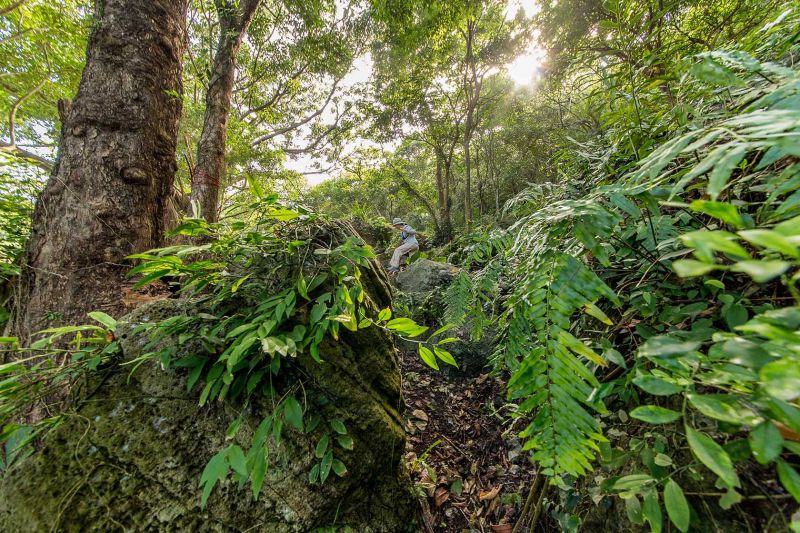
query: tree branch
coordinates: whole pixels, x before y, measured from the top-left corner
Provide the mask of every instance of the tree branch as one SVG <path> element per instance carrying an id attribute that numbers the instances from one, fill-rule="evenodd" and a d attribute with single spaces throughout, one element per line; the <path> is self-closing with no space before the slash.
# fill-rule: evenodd
<path id="1" fill-rule="evenodd" d="M 251 146 L 254 147 L 266 141 L 294 130 L 306 124 L 322 114 L 330 102 L 342 78 L 336 80 L 323 105 L 313 113 L 298 121 L 292 123 L 284 127 L 267 134 L 258 137 L 252 141 Z"/>
<path id="2" fill-rule="evenodd" d="M 48 172 L 52 171 L 54 166 L 53 162 L 34 153 L 24 149 L 18 146 L 0 141 L 0 153 L 5 153 L 21 159 L 27 160 L 31 162 L 36 166 Z"/>
<path id="3" fill-rule="evenodd" d="M 6 15 L 7 14 L 16 9 L 28 1 L 26 0 L 16 0 L 18 1 L 14 2 L 8 6 L 1 8 L 0 9 L 0 16 Z"/>

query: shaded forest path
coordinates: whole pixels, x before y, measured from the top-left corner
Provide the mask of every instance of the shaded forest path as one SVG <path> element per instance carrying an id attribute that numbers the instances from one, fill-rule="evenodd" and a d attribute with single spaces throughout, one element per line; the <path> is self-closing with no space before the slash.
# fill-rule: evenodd
<path id="1" fill-rule="evenodd" d="M 515 435 L 519 428 L 512 428 L 510 439 L 503 440 L 505 414 L 501 412 L 504 405 L 505 385 L 502 379 L 485 372 L 474 376 L 448 369 L 438 372 L 427 367 L 416 352 L 401 347 L 400 361 L 403 378 L 403 392 L 406 409 L 406 460 L 423 509 L 423 531 L 446 532 L 479 532 L 510 533 L 533 476 L 534 470 Z"/>

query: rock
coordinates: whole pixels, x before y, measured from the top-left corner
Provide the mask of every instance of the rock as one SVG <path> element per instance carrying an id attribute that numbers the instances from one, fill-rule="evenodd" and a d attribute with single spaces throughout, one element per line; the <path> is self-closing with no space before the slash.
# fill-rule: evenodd
<path id="1" fill-rule="evenodd" d="M 365 220 L 359 217 L 353 217 L 348 220 L 352 226 L 365 243 L 376 249 L 386 249 L 396 237 L 396 233 L 387 222 L 383 221 L 379 222 L 373 222 Z"/>
<path id="2" fill-rule="evenodd" d="M 214 490 L 204 511 L 200 506 L 200 476 L 210 457 L 232 443 L 224 438 L 226 429 L 241 413 L 241 429 L 234 441 L 247 450 L 255 428 L 271 410 L 267 401 L 246 406 L 224 403 L 199 408 L 197 390 L 186 392 L 186 370 L 163 370 L 156 363 L 146 363 L 137 370 L 119 364 L 88 377 L 84 392 L 75 392 L 74 410 L 65 414 L 63 422 L 46 436 L 40 449 L 0 478 L 0 531 L 101 531 L 227 532 L 232 531 L 303 532 L 335 524 L 339 531 L 378 532 L 414 531 L 415 501 L 401 460 L 405 445 L 399 368 L 392 338 L 378 327 L 353 332 L 342 331 L 339 343 L 329 339 L 320 346 L 321 364 L 302 354 L 281 370 L 280 379 L 302 380 L 307 418 L 317 413 L 324 420 L 341 419 L 354 442 L 353 451 L 335 451 L 349 471 L 341 478 L 332 473 L 324 484 L 308 484 L 308 473 L 317 460 L 313 454 L 320 430 L 307 434 L 285 425 L 279 444 L 270 446 L 270 464 L 259 501 L 253 501 L 249 484 L 242 490 L 230 478 Z M 123 319 L 116 333 L 123 349 L 122 363 L 142 355 L 149 341 L 136 330 L 135 325 L 197 310 L 195 302 L 165 299 L 142 306 Z M 388 305 L 388 293 L 368 280 L 364 287 L 379 305 Z M 189 343 L 176 349 L 201 354 L 202 345 Z"/>
<path id="3" fill-rule="evenodd" d="M 434 330 L 444 325 L 443 318 L 445 316 L 447 288 L 460 270 L 452 264 L 436 262 L 425 259 L 421 259 L 411 264 L 407 269 L 396 276 L 395 282 L 400 291 L 395 297 L 394 304 L 395 308 L 410 311 L 410 315 L 417 323 L 425 325 Z M 490 328 L 486 328 L 477 339 L 472 333 L 472 323 L 449 330 L 445 336 L 456 338 L 460 341 L 445 346 L 459 364 L 458 370 L 448 365 L 439 365 L 443 372 L 448 375 L 454 373 L 470 376 L 476 376 L 484 369 L 495 349 L 494 331 Z M 416 344 L 406 342 L 401 344 L 408 350 L 416 350 Z"/>
<path id="4" fill-rule="evenodd" d="M 407 293 L 424 293 L 447 285 L 453 278 L 459 269 L 455 266 L 451 264 L 437 262 L 426 259 L 420 259 L 410 265 L 396 276 L 395 283 L 400 290 Z"/>

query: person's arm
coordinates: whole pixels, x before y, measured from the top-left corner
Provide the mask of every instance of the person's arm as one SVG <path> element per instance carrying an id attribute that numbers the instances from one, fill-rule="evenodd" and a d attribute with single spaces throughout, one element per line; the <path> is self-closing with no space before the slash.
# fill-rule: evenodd
<path id="1" fill-rule="evenodd" d="M 404 232 L 410 235 L 415 235 L 416 233 L 416 231 L 409 225 L 405 225 L 403 229 Z"/>

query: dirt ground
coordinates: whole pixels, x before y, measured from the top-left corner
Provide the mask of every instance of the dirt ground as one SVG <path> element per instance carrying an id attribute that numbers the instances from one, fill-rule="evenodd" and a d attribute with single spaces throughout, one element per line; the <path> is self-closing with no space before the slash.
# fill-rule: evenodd
<path id="1" fill-rule="evenodd" d="M 534 467 L 515 436 L 521 428 L 508 425 L 509 414 L 504 401 L 505 385 L 503 380 L 486 372 L 473 376 L 449 370 L 437 372 L 426 366 L 415 352 L 404 351 L 401 355 L 406 416 L 407 442 L 406 459 L 421 502 L 424 530 L 436 532 L 477 532 L 510 533 L 535 473 Z"/>

